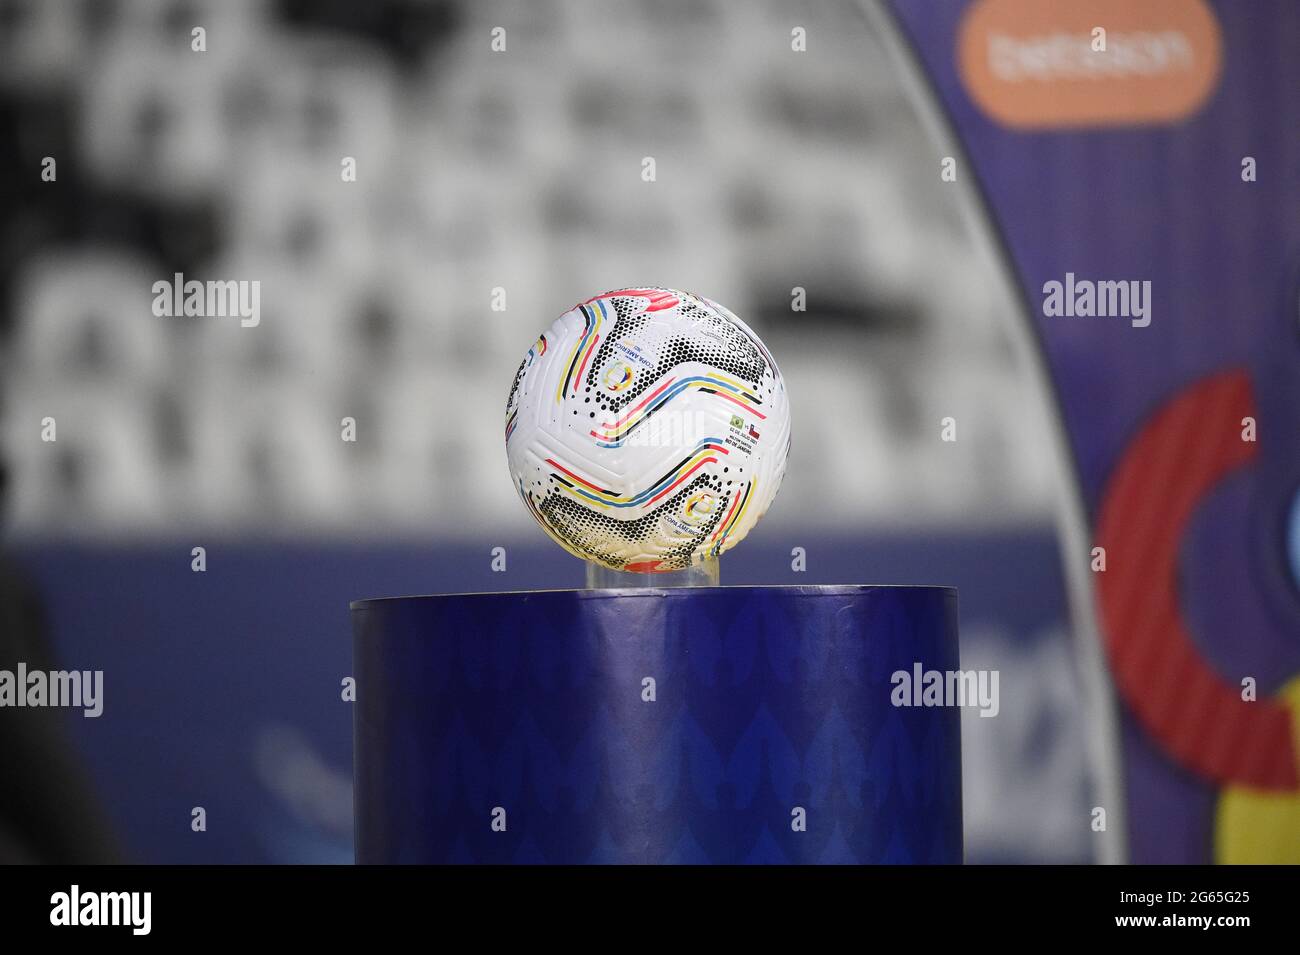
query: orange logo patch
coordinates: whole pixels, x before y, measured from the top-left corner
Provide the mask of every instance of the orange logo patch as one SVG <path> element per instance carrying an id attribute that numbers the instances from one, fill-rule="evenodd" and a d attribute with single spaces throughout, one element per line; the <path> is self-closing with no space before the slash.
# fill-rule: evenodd
<path id="1" fill-rule="evenodd" d="M 970 96 L 990 118 L 1011 128 L 1030 129 L 1174 123 L 1199 110 L 1216 87 L 1221 70 L 1221 39 L 1218 23 L 1203 0 L 980 0 L 968 9 L 959 28 L 957 51 L 959 73 Z"/>

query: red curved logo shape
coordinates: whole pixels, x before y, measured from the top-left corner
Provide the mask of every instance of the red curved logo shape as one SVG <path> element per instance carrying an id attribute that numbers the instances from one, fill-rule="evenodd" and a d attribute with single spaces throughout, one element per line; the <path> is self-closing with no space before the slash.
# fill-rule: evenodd
<path id="1" fill-rule="evenodd" d="M 1198 503 L 1228 474 L 1253 462 L 1258 445 L 1241 439 L 1242 418 L 1256 414 L 1249 379 L 1245 371 L 1232 370 L 1197 381 L 1155 412 L 1126 450 L 1105 490 L 1098 518 L 1098 544 L 1106 549 L 1107 571 L 1099 575 L 1098 595 L 1106 645 L 1118 690 L 1142 724 L 1182 766 L 1210 779 L 1268 789 L 1293 790 L 1299 785 L 1290 709 L 1274 700 L 1242 701 L 1239 689 L 1215 673 L 1194 644 L 1180 611 L 1177 593 L 1179 544 Z"/>

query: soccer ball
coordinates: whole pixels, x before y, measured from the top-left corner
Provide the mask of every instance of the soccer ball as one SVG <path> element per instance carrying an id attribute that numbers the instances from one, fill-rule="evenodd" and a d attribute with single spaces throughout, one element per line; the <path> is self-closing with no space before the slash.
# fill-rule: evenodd
<path id="1" fill-rule="evenodd" d="M 743 539 L 769 507 L 782 481 L 790 442 L 789 410 L 783 377 L 761 340 L 729 310 L 701 296 L 666 288 L 628 288 L 601 294 L 566 311 L 532 346 L 518 368 L 506 404 L 505 442 L 513 484 L 532 514 L 552 538 L 572 554 L 616 570 L 652 573 L 680 570 L 725 552 Z"/>

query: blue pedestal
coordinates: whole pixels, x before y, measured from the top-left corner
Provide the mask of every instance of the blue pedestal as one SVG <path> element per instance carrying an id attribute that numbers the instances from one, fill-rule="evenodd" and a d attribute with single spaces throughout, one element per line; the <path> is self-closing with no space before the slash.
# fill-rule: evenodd
<path id="1" fill-rule="evenodd" d="M 357 862 L 740 863 L 961 862 L 960 710 L 953 707 L 899 707 L 890 702 L 894 671 L 958 669 L 957 593 L 940 587 L 809 586 L 502 593 L 367 600 L 353 603 L 356 698 L 355 709 L 356 853 Z"/>

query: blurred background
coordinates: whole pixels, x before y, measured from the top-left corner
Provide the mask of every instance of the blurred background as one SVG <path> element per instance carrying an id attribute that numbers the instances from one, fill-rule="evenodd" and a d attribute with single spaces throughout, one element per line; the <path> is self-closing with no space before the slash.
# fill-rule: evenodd
<path id="1" fill-rule="evenodd" d="M 1162 803 L 1114 804 L 1111 833 L 1090 831 L 1089 809 L 1117 789 L 1121 748 L 1088 592 L 1066 582 L 1087 560 L 1090 507 L 1074 466 L 1105 474 L 1112 450 L 1082 459 L 1077 430 L 1062 439 L 1048 343 L 1044 357 L 1020 288 L 1089 264 L 1087 253 L 1045 262 L 1076 227 L 1105 249 L 1108 224 L 1075 215 L 1091 195 L 1085 162 L 1054 134 L 1015 154 L 1018 138 L 977 112 L 952 70 L 964 3 L 937 4 L 931 17 L 852 2 L 374 0 L 0 0 L 0 424 L 4 465 L 5 665 L 43 653 L 67 668 L 105 670 L 105 715 L 0 713 L 20 760 L 2 784 L 0 853 L 16 859 L 260 862 L 351 861 L 351 711 L 340 690 L 351 669 L 349 600 L 407 593 L 581 586 L 583 567 L 551 545 L 516 498 L 506 471 L 500 421 L 513 371 L 537 334 L 570 305 L 612 287 L 664 284 L 706 294 L 741 315 L 777 355 L 792 395 L 794 448 L 781 494 L 760 527 L 723 564 L 724 583 L 901 582 L 955 584 L 961 589 L 963 665 L 1002 671 L 1002 715 L 963 724 L 968 861 L 1084 862 L 1125 856 L 1125 817 L 1136 835 Z M 155 316 L 153 283 L 174 277 L 261 282 L 261 319 Z M 1005 233 L 983 213 L 1052 161 L 1065 207 L 1022 209 Z M 1142 845 L 1149 861 L 1196 861 L 1211 852 L 1209 795 L 1172 851 L 1164 834 Z M 976 181 L 948 123 L 1002 176 Z M 938 439 L 945 417 L 957 420 L 957 442 Z M 958 183 L 940 176 L 947 155 L 957 156 Z M 1154 269 L 1149 257 L 1102 277 Z M 207 810 L 206 833 L 189 825 L 196 806 Z"/>

